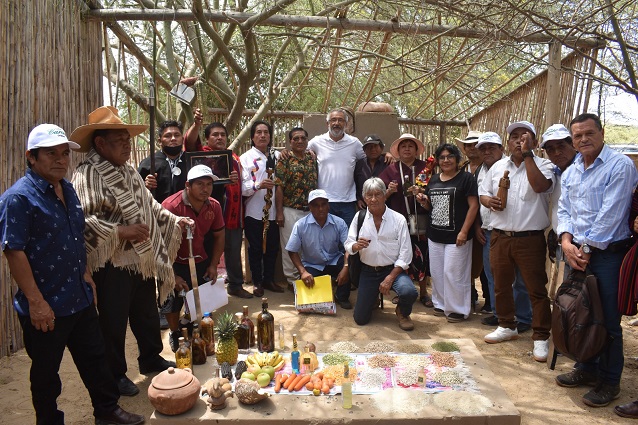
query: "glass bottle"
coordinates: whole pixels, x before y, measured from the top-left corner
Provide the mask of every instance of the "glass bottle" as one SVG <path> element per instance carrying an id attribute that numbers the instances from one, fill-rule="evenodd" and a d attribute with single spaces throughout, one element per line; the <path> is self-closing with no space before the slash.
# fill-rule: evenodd
<path id="1" fill-rule="evenodd" d="M 349 375 L 349 368 L 348 363 L 344 363 L 344 371 L 342 383 L 342 407 L 345 409 L 352 409 L 352 384 Z"/>
<path id="2" fill-rule="evenodd" d="M 318 365 L 318 360 L 315 353 L 309 351 L 308 347 L 304 347 L 304 353 L 301 355 L 299 364 L 300 372 L 303 373 L 310 373 L 317 369 Z"/>
<path id="3" fill-rule="evenodd" d="M 206 364 L 206 343 L 204 339 L 200 335 L 198 324 L 195 323 L 193 329 L 193 336 L 191 342 L 192 364 L 196 365 Z"/>
<path id="4" fill-rule="evenodd" d="M 205 312 L 203 317 L 200 323 L 200 334 L 206 343 L 206 355 L 211 356 L 215 354 L 214 333 L 214 321 L 211 316 L 211 312 Z"/>
<path id="5" fill-rule="evenodd" d="M 176 366 L 181 369 L 189 368 L 192 369 L 192 360 L 191 353 L 190 349 L 186 346 L 186 342 L 184 338 L 180 336 L 179 341 L 179 347 L 175 354 L 176 360 Z"/>
<path id="6" fill-rule="evenodd" d="M 299 374 L 300 359 L 300 353 L 297 348 L 297 338 L 296 334 L 293 334 L 293 350 L 291 353 L 291 366 L 294 373 Z"/>
<path id="7" fill-rule="evenodd" d="M 186 347 L 190 349 L 191 345 L 190 344 L 190 339 L 188 333 L 188 329 L 185 327 L 184 326 L 181 330 L 182 336 L 184 339 Z"/>
<path id="8" fill-rule="evenodd" d="M 275 348 L 274 325 L 274 317 L 268 310 L 268 299 L 264 297 L 262 300 L 262 312 L 258 315 L 257 322 L 257 330 L 258 348 L 260 352 L 272 352 Z"/>
<path id="9" fill-rule="evenodd" d="M 248 326 L 249 330 L 249 345 L 250 347 L 254 347 L 256 343 L 255 334 L 254 324 L 251 319 L 250 319 L 248 310 L 248 306 L 243 306 L 243 312 L 244 318 L 242 323 L 244 323 Z"/>
<path id="10" fill-rule="evenodd" d="M 249 349 L 249 329 L 247 324 L 243 321 L 244 317 L 243 313 L 238 312 L 234 314 L 238 325 L 235 331 L 234 336 L 235 340 L 237 341 L 238 349 Z"/>
<path id="11" fill-rule="evenodd" d="M 285 341 L 284 326 L 283 324 L 279 324 L 278 336 L 279 344 L 279 351 L 283 351 L 285 348 Z"/>

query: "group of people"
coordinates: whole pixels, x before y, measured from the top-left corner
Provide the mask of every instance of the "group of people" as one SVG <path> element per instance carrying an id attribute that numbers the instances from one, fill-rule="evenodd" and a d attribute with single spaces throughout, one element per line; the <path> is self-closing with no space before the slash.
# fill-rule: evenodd
<path id="1" fill-rule="evenodd" d="M 474 278 L 483 275 L 484 308 L 494 314 L 482 322 L 497 328 L 485 336 L 486 343 L 508 342 L 531 327 L 534 360 L 546 361 L 551 327 L 545 263 L 547 249 L 545 229 L 551 226 L 559 241 L 557 257 L 576 270 L 590 269 L 600 281 L 606 327 L 612 341 L 600 357 L 556 378 L 560 386 L 596 385 L 582 399 L 589 406 L 605 406 L 618 396 L 623 363 L 622 332 L 616 302 L 620 264 L 630 245 L 629 207 L 638 176 L 632 161 L 604 145 L 604 131 L 597 115 L 583 114 L 573 119 L 569 129 L 559 123 L 549 127 L 539 142 L 534 124 L 524 121 L 514 122 L 507 127 L 509 156 L 505 156 L 503 143 L 497 132 L 470 132 L 460 147 L 445 142 L 436 149 L 433 161 L 420 159 L 426 148 L 418 138 L 406 133 L 392 143 L 386 156 L 382 139 L 372 133 L 361 141 L 345 132 L 350 114 L 338 108 L 326 114 L 327 132 L 309 140 L 307 131 L 299 126 L 287 132 L 289 147 L 281 152 L 273 148 L 273 127 L 265 121 L 255 121 L 250 128 L 251 148 L 239 157 L 233 152 L 227 184 L 214 184 L 218 178 L 206 164 L 189 167 L 183 152 L 226 150 L 228 135 L 224 125 L 216 122 L 204 127 L 204 144 L 199 137 L 204 117 L 197 109 L 193 125 L 185 132 L 178 121 L 166 121 L 159 126 L 160 151 L 142 161 L 137 171 L 129 165 L 132 138 L 146 130 L 146 126 L 124 124 L 113 107 L 101 107 L 90 113 L 88 124 L 78 127 L 68 138 L 63 129 L 47 123 L 34 128 L 27 141 L 27 174 L 0 197 L 0 225 L 5 255 L 18 286 L 14 304 L 22 325 L 26 350 L 31 358 L 32 395 L 38 423 L 64 423 L 56 402 L 61 390 L 58 371 L 64 348 L 68 347 L 92 399 L 97 424 L 139 424 L 144 417 L 124 411 L 116 404 L 120 395 L 135 395 L 140 391 L 128 377 L 124 347 L 127 323 L 138 341 L 140 373 L 160 372 L 175 364 L 159 356 L 162 349 L 158 309 L 167 316 L 172 350 L 177 350 L 183 299 L 177 294 L 192 287 L 189 256 L 195 257 L 198 284 L 217 279 L 220 259 L 224 254 L 229 294 L 243 299 L 286 290 L 275 282 L 275 261 L 281 248 L 283 269 L 290 288 L 297 279 L 311 287 L 316 276 L 330 274 L 335 286 L 335 299 L 342 309 L 352 309 L 356 324 L 368 324 L 381 297 L 393 291 L 399 328 L 412 331 L 411 311 L 417 298 L 451 323 L 467 320 L 474 300 L 471 291 Z M 361 266 L 355 305 L 350 302 L 349 256 L 358 256 Z M 241 262 L 242 236 L 246 235 L 253 292 L 245 290 Z M 88 153 L 69 182 L 65 180 L 71 150 Z M 616 407 L 621 415 L 638 418 L 638 403 Z M 192 253 L 183 235 L 188 226 L 193 233 Z M 533 150 L 542 148 L 549 159 L 536 157 Z M 425 284 L 431 275 L 432 294 L 429 298 Z M 462 165 L 462 152 L 470 161 Z"/>

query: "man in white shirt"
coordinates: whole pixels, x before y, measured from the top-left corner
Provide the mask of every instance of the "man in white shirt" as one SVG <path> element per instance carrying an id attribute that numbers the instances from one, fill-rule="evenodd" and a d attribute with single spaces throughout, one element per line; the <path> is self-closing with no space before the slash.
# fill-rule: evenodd
<path id="1" fill-rule="evenodd" d="M 359 325 L 365 325 L 370 321 L 374 307 L 378 302 L 379 292 L 387 296 L 392 289 L 398 296 L 398 303 L 395 312 L 399 320 L 399 327 L 403 330 L 413 330 L 414 325 L 410 318 L 413 303 L 418 298 L 418 293 L 412 281 L 405 272 L 412 260 L 412 251 L 409 232 L 405 217 L 385 206 L 385 184 L 381 179 L 374 177 L 367 180 L 363 186 L 363 197 L 369 209 L 358 212 L 365 215 L 361 229 L 357 231 L 358 220 L 353 220 L 350 226 L 347 239 L 344 245 L 349 255 L 359 254 L 362 264 L 357 298 L 354 310 L 354 320 Z"/>
<path id="2" fill-rule="evenodd" d="M 349 119 L 348 114 L 342 109 L 338 108 L 330 111 L 327 115 L 326 120 L 329 132 L 313 137 L 308 144 L 308 149 L 314 151 L 317 157 L 319 173 L 318 188 L 325 190 L 329 198 L 330 213 L 341 218 L 349 225 L 355 215 L 357 206 L 356 199 L 356 190 L 354 178 L 354 169 L 357 161 L 366 157 L 361 143 L 357 138 L 344 133 Z"/>
<path id="3" fill-rule="evenodd" d="M 495 300 L 499 318 L 499 325 L 495 331 L 485 336 L 486 343 L 496 343 L 519 338 L 516 326 L 512 284 L 515 278 L 516 266 L 520 270 L 532 303 L 533 313 L 532 322 L 534 346 L 533 355 L 534 359 L 541 362 L 547 360 L 548 344 L 551 327 L 551 317 L 550 306 L 546 285 L 548 281 L 545 269 L 546 244 L 544 230 L 550 223 L 548 214 L 549 202 L 548 195 L 552 190 L 555 177 L 552 163 L 548 160 L 535 157 L 532 150 L 537 146 L 536 131 L 531 123 L 523 121 L 510 124 L 507 129 L 509 135 L 508 144 L 511 155 L 495 163 L 488 172 L 479 189 L 481 204 L 491 210 L 492 236 L 490 254 L 490 261 L 495 284 Z M 499 183 L 505 171 L 509 172 L 510 184 L 506 200 L 498 198 Z"/>
<path id="4" fill-rule="evenodd" d="M 280 243 L 279 238 L 279 229 L 276 223 L 275 192 L 274 176 L 273 175 L 279 153 L 272 149 L 272 127 L 264 121 L 256 121 L 251 127 L 251 140 L 253 147 L 240 157 L 242 172 L 242 195 L 246 197 L 245 208 L 245 234 L 249 244 L 248 251 L 253 284 L 253 295 L 260 297 L 264 295 L 264 288 L 274 292 L 283 292 L 283 288 L 274 283 L 275 265 Z"/>

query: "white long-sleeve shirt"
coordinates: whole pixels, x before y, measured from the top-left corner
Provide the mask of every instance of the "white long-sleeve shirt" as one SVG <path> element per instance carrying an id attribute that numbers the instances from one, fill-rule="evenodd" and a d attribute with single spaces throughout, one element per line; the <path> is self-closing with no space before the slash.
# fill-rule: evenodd
<path id="1" fill-rule="evenodd" d="M 267 156 L 258 149 L 253 146 L 250 150 L 240 156 L 240 160 L 242 168 L 242 195 L 248 197 L 245 204 L 245 215 L 256 219 L 261 220 L 263 216 L 263 208 L 265 204 L 264 198 L 267 191 L 266 189 L 257 189 L 260 183 L 267 178 L 266 166 Z M 272 192 L 272 206 L 269 212 L 269 220 L 276 220 L 275 196 L 276 191 L 273 187 Z M 279 152 L 275 152 L 275 157 L 279 158 Z"/>

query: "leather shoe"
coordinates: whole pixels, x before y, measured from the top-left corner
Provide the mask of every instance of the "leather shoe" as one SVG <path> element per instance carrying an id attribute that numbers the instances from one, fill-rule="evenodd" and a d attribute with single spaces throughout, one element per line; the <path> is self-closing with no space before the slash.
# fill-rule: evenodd
<path id="1" fill-rule="evenodd" d="M 614 410 L 616 414 L 622 417 L 634 419 L 638 419 L 638 400 L 622 405 L 616 406 Z"/>
<path id="2" fill-rule="evenodd" d="M 253 296 L 258 297 L 262 297 L 264 294 L 264 290 L 262 286 L 260 285 L 255 285 L 253 288 L 253 293 L 252 291 Z"/>
<path id="3" fill-rule="evenodd" d="M 413 330 L 414 329 L 414 325 L 412 321 L 409 316 L 403 316 L 400 310 L 398 304 L 395 309 L 395 313 L 397 316 L 399 320 L 399 326 L 402 330 L 409 331 Z"/>
<path id="4" fill-rule="evenodd" d="M 340 308 L 346 309 L 348 310 L 354 308 L 349 300 L 338 300 L 337 298 L 336 302 L 342 307 Z"/>
<path id="5" fill-rule="evenodd" d="M 135 425 L 144 423 L 145 419 L 144 416 L 131 413 L 124 410 L 119 405 L 116 409 L 107 415 L 95 417 L 95 425 Z"/>
<path id="6" fill-rule="evenodd" d="M 268 282 L 263 284 L 263 288 L 273 292 L 279 293 L 283 293 L 284 291 L 284 289 L 280 286 L 272 282 Z"/>
<path id="7" fill-rule="evenodd" d="M 491 316 L 486 317 L 480 320 L 483 325 L 492 326 L 498 326 L 498 319 L 496 316 L 493 315 Z"/>
<path id="8" fill-rule="evenodd" d="M 238 288 L 236 289 L 228 289 L 228 294 L 236 297 L 248 299 L 254 297 L 252 296 L 254 295 L 242 288 Z"/>
<path id="9" fill-rule="evenodd" d="M 517 330 L 519 334 L 523 333 L 530 330 L 532 328 L 531 325 L 532 324 L 527 323 L 517 322 Z"/>
<path id="10" fill-rule="evenodd" d="M 119 394 L 123 396 L 133 396 L 139 393 L 139 388 L 125 375 L 117 379 L 117 383 Z"/>
<path id="11" fill-rule="evenodd" d="M 145 363 L 139 365 L 139 370 L 141 374 L 147 374 L 157 372 L 161 372 L 171 367 L 176 367 L 175 362 L 167 360 L 160 356 L 152 361 Z"/>

